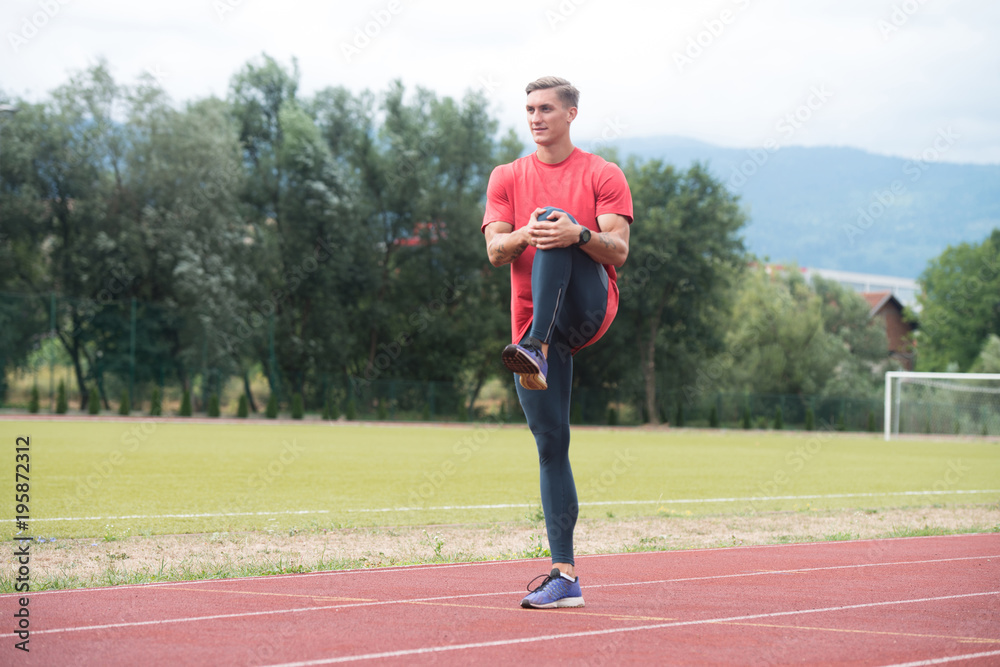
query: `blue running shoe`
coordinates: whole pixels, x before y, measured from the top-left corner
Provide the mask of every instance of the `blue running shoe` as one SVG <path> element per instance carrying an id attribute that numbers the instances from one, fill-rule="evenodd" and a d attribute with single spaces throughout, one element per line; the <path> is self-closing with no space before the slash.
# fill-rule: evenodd
<path id="1" fill-rule="evenodd" d="M 502 361 L 505 367 L 520 376 L 520 382 L 523 387 L 530 390 L 544 390 L 548 387 L 546 378 L 547 372 L 547 362 L 541 349 L 534 339 L 529 338 L 523 345 L 511 344 L 505 347 L 502 353 Z"/>
<path id="2" fill-rule="evenodd" d="M 540 575 L 530 582 L 528 586 L 529 594 L 521 600 L 522 608 L 548 609 L 553 608 L 584 607 L 584 600 L 579 583 L 579 577 L 572 579 L 554 567 L 548 575 Z M 546 577 L 540 586 L 534 589 L 529 588 L 539 577 Z"/>

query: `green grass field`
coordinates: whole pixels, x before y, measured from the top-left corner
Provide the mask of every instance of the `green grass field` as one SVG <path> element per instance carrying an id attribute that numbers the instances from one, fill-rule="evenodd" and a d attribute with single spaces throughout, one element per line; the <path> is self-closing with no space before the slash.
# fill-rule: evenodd
<path id="1" fill-rule="evenodd" d="M 344 527 L 516 521 L 539 510 L 537 456 L 526 427 L 393 425 L 251 422 L 241 424 L 128 421 L 3 421 L 9 453 L 17 436 L 30 436 L 30 535 L 66 538 L 257 530 L 285 531 Z M 1000 502 L 1000 444 L 994 441 L 913 439 L 886 443 L 879 438 L 821 432 L 709 431 L 576 428 L 570 452 L 584 517 L 731 514 L 812 509 L 909 507 L 961 503 L 987 504 Z M 12 487 L 3 510 L 5 537 L 16 535 Z M 14 455 L 9 454 L 9 484 L 13 487 Z"/>

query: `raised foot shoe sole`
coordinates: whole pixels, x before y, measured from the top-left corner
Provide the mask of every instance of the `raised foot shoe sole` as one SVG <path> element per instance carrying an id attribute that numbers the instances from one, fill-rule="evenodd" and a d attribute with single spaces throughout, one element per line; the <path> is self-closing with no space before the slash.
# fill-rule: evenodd
<path id="1" fill-rule="evenodd" d="M 521 385 L 525 388 L 531 390 L 547 390 L 547 382 L 545 376 L 541 374 L 538 364 L 520 348 L 514 345 L 508 345 L 501 354 L 502 362 L 507 369 L 519 375 Z"/>
<path id="2" fill-rule="evenodd" d="M 519 376 L 521 385 L 526 389 L 531 390 L 547 390 L 547 383 L 544 377 L 538 374 L 530 375 L 532 374 L 520 374 Z"/>

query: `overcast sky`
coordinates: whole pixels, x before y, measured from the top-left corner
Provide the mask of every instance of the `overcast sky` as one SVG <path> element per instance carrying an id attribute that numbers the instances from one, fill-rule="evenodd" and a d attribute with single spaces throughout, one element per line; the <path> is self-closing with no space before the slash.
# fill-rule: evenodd
<path id="1" fill-rule="evenodd" d="M 211 95 L 226 96 L 229 80 L 246 62 L 265 53 L 288 65 L 298 58 L 302 96 L 328 86 L 381 91 L 394 79 L 458 98 L 470 90 L 485 90 L 503 127 L 517 128 L 525 144 L 531 142 L 523 121 L 524 84 L 550 73 L 570 79 L 581 91 L 580 115 L 573 128 L 577 140 L 676 134 L 726 146 L 747 147 L 767 144 L 850 146 L 877 153 L 960 162 L 1000 164 L 1000 3 L 995 0 L 590 0 L 506 0 L 502 3 L 447 0 L 356 0 L 352 1 L 176 0 L 161 3 L 114 0 L 5 0 L 0 11 L 0 91 L 36 102 L 74 73 L 105 57 L 119 83 L 133 83 L 143 71 L 154 73 L 177 104 Z M 953 140 L 934 142 L 944 132 Z"/>

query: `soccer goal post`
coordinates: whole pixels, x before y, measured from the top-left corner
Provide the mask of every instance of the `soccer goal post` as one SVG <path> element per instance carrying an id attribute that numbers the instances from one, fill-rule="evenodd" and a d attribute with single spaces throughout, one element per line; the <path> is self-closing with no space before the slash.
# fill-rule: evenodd
<path id="1" fill-rule="evenodd" d="M 981 436 L 1000 435 L 1000 374 L 890 371 L 885 375 L 884 440 L 889 441 L 895 435 L 910 433 L 977 435 Z"/>

